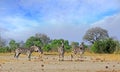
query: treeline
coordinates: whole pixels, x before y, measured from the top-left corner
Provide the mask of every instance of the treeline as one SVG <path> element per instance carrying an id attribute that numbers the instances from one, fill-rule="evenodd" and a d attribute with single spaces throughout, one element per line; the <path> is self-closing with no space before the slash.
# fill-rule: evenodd
<path id="1" fill-rule="evenodd" d="M 14 39 L 9 41 L 8 45 L 6 47 L 6 42 L 0 35 L 0 52 L 14 52 L 15 49 L 19 47 L 23 47 L 28 48 L 33 45 L 35 45 L 39 47 L 42 47 L 43 50 L 47 52 L 56 52 L 58 47 L 61 45 L 61 41 L 64 41 L 65 51 L 67 52 L 71 52 L 73 48 L 74 48 L 78 47 L 80 43 L 78 42 L 71 42 L 71 44 L 68 40 L 60 39 L 50 39 L 50 37 L 45 34 L 38 33 L 36 34 L 35 35 L 30 37 L 24 42 L 25 41 L 18 42 L 17 43 Z M 96 53 L 120 53 L 120 43 L 117 39 L 116 41 L 115 39 L 110 37 L 107 31 L 108 30 L 103 29 L 99 27 L 96 27 L 88 29 L 83 37 L 83 39 L 86 43 L 87 41 L 87 44 L 83 43 L 86 44 L 83 46 L 87 49 L 85 50 Z M 87 45 L 88 44 L 90 45 Z"/>
<path id="2" fill-rule="evenodd" d="M 17 42 L 14 40 L 10 40 L 9 44 L 7 45 L 9 46 L 6 46 L 2 44 L 1 43 L 0 52 L 4 52 L 2 53 L 7 52 L 14 52 L 15 49 L 19 47 L 29 48 L 31 46 L 35 45 L 39 47 L 42 47 L 43 50 L 47 52 L 52 51 L 50 52 L 54 52 L 58 50 L 56 49 L 61 45 L 61 41 L 64 41 L 64 44 L 66 52 L 70 52 L 71 50 L 71 46 L 69 45 L 69 41 L 67 40 L 61 39 L 57 39 L 51 40 L 50 37 L 49 38 L 46 34 L 42 34 L 40 33 L 38 34 L 39 33 L 35 34 L 35 36 L 32 36 L 27 39 L 26 42 L 22 41 L 21 42 Z"/>

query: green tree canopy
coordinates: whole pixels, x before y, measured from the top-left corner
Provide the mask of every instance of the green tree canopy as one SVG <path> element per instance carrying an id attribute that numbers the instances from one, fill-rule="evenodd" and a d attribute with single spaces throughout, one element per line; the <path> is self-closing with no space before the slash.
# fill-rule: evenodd
<path id="1" fill-rule="evenodd" d="M 25 47 L 29 48 L 31 46 L 35 45 L 41 47 L 42 45 L 42 41 L 40 40 L 41 39 L 33 36 L 29 37 L 31 38 L 28 38 L 25 44 Z"/>
<path id="2" fill-rule="evenodd" d="M 19 46 L 18 42 L 17 44 L 15 40 L 10 40 L 9 45 L 12 51 L 16 49 L 18 46 L 19 48 Z"/>
<path id="3" fill-rule="evenodd" d="M 55 40 L 51 40 L 51 42 L 43 48 L 45 49 L 43 50 L 48 51 L 58 51 L 58 47 L 61 46 L 61 41 L 65 42 L 64 43 L 64 46 L 66 51 L 70 51 L 71 48 L 69 44 L 68 40 L 60 39 L 53 39 Z"/>
<path id="4" fill-rule="evenodd" d="M 50 38 L 45 34 L 43 34 L 39 33 L 41 34 L 38 33 L 36 34 L 34 35 L 36 36 L 30 36 L 32 37 L 28 38 L 25 44 L 26 47 L 31 47 L 29 46 L 35 45 L 41 47 L 43 47 L 50 43 Z"/>
<path id="5" fill-rule="evenodd" d="M 65 41 L 62 39 L 56 39 L 52 40 L 50 44 L 52 48 L 51 50 L 53 51 L 57 51 L 57 48 L 61 45 L 61 41 Z"/>
<path id="6" fill-rule="evenodd" d="M 50 37 L 49 37 L 45 34 L 37 33 L 36 32 L 35 37 L 40 39 L 43 45 L 43 46 L 48 44 L 49 42 L 50 44 L 51 39 L 50 41 Z"/>

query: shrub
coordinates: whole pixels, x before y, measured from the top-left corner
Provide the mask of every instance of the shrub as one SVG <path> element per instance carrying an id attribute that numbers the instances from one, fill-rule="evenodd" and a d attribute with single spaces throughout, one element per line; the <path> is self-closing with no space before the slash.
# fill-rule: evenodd
<path id="1" fill-rule="evenodd" d="M 1 47 L 0 49 L 0 53 L 3 53 L 10 52 L 10 48 L 8 47 Z"/>
<path id="2" fill-rule="evenodd" d="M 48 44 L 49 45 L 45 45 L 43 49 L 45 51 L 49 52 L 51 50 L 51 46 Z"/>
<path id="3" fill-rule="evenodd" d="M 120 42 L 118 41 L 116 41 L 116 45 L 117 44 L 115 52 L 116 54 L 120 54 Z"/>
<path id="4" fill-rule="evenodd" d="M 92 46 L 91 50 L 96 53 L 111 53 L 115 52 L 116 48 L 116 41 L 111 38 L 108 38 L 108 39 L 96 41 L 95 42 Z"/>

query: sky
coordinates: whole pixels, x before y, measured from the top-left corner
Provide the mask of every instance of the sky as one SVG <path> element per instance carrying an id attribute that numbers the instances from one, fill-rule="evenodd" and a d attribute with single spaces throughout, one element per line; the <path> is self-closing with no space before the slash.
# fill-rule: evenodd
<path id="1" fill-rule="evenodd" d="M 84 40 L 82 40 L 84 35 L 89 28 L 96 27 L 100 27 L 107 30 L 110 36 L 120 40 L 120 0 L 0 0 L 0 32 L 2 37 L 6 39 L 13 39 L 17 41 L 26 41 L 30 36 L 34 36 L 36 33 L 40 33 L 45 34 L 51 38 L 52 39 L 61 39 L 61 38 L 66 40 L 73 41 L 81 42 Z"/>

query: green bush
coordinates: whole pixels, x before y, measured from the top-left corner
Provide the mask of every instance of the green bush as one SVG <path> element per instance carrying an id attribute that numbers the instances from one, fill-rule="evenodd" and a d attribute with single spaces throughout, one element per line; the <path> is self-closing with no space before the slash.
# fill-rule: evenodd
<path id="1" fill-rule="evenodd" d="M 48 44 L 49 45 L 45 45 L 43 49 L 44 51 L 49 52 L 51 50 L 51 46 Z"/>
<path id="2" fill-rule="evenodd" d="M 118 41 L 116 41 L 116 45 L 117 44 L 115 52 L 116 54 L 120 54 L 120 42 Z"/>
<path id="3" fill-rule="evenodd" d="M 91 50 L 96 53 L 111 53 L 115 52 L 116 48 L 116 41 L 111 38 L 108 38 L 108 39 L 96 41 L 95 42 L 92 46 Z"/>
<path id="4" fill-rule="evenodd" d="M 71 52 L 72 47 L 68 45 L 66 46 L 65 47 L 65 51 L 67 52 Z"/>
<path id="5" fill-rule="evenodd" d="M 0 49 L 0 53 L 3 53 L 10 52 L 10 48 L 8 47 L 1 47 Z"/>

